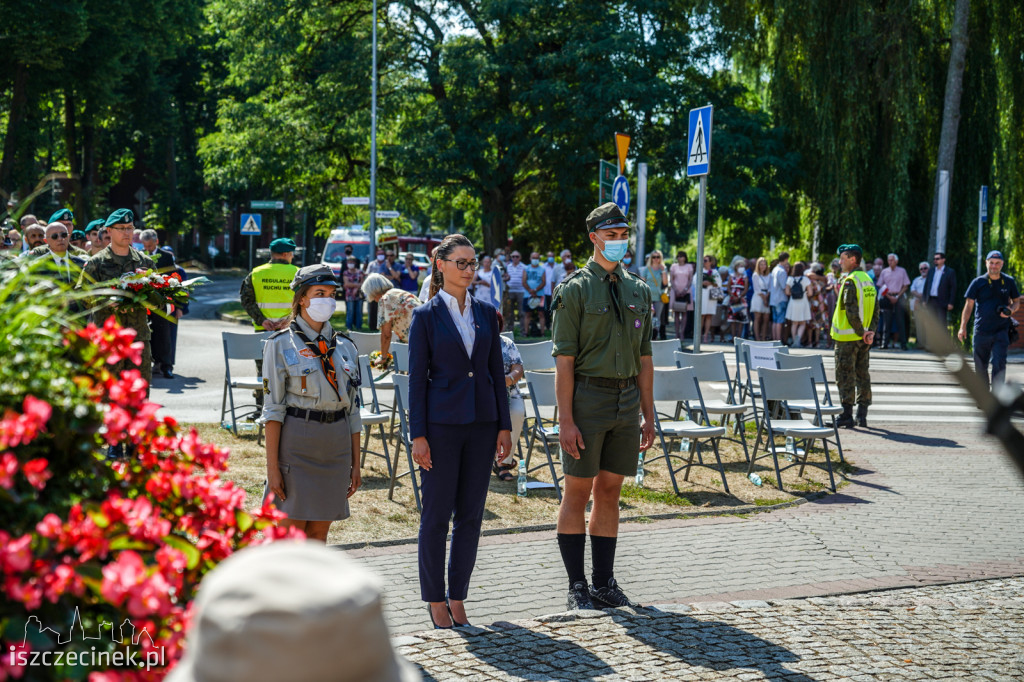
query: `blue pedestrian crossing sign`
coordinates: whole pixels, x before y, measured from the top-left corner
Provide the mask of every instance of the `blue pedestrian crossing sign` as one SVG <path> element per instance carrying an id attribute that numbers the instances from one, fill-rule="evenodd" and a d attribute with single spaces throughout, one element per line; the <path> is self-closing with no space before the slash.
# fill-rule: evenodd
<path id="1" fill-rule="evenodd" d="M 620 209 L 624 215 L 628 215 L 630 203 L 630 192 L 627 178 L 622 175 L 618 175 L 614 181 L 612 191 L 612 200 Z"/>
<path id="2" fill-rule="evenodd" d="M 689 113 L 689 120 L 687 144 L 688 149 L 687 164 L 687 176 L 691 177 L 709 174 L 713 106 L 709 104 L 703 107 L 692 109 Z"/>
<path id="3" fill-rule="evenodd" d="M 261 233 L 261 214 L 256 213 L 252 214 L 244 213 L 240 215 L 240 234 L 243 236 L 259 236 Z"/>

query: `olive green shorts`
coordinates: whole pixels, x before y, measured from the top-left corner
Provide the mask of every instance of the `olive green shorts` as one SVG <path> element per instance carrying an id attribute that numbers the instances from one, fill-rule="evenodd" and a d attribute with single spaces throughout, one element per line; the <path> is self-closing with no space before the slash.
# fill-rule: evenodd
<path id="1" fill-rule="evenodd" d="M 574 389 L 573 408 L 573 419 L 583 438 L 584 447 L 578 460 L 563 452 L 561 459 L 564 473 L 571 476 L 586 478 L 595 477 L 602 470 L 626 476 L 634 475 L 636 471 L 641 436 L 639 391 L 636 385 L 623 389 L 598 387 L 577 382 Z"/>

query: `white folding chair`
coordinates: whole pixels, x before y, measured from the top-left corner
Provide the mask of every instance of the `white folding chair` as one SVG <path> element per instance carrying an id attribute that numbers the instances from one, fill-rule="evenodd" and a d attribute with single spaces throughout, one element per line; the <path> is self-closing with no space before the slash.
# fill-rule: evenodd
<path id="1" fill-rule="evenodd" d="M 398 478 L 409 476 L 412 484 L 415 501 L 418 509 L 422 511 L 422 506 L 420 492 L 420 485 L 417 477 L 416 468 L 412 458 L 412 440 L 409 433 L 408 412 L 408 407 L 410 403 L 409 392 L 409 375 L 394 375 L 395 395 L 395 402 L 400 423 L 399 432 L 401 443 L 405 447 L 409 471 L 398 475 L 397 457 L 389 487 L 389 499 L 392 499 L 393 490 Z"/>
<path id="2" fill-rule="evenodd" d="M 781 353 L 777 353 L 776 360 L 778 369 L 796 369 L 806 367 L 812 370 L 816 385 L 824 386 L 824 401 L 817 406 L 822 417 L 831 417 L 831 425 L 834 431 L 836 448 L 841 462 L 846 462 L 842 451 L 836 419 L 842 412 L 842 406 L 834 404 L 832 400 L 828 381 L 821 355 L 817 353 L 796 355 Z M 787 401 L 787 407 L 791 412 L 815 414 L 815 405 L 809 401 Z M 818 423 L 819 426 L 828 426 L 824 423 Z"/>
<path id="3" fill-rule="evenodd" d="M 526 465 L 528 473 L 543 468 L 543 463 L 531 468 L 530 463 L 534 442 L 539 441 L 543 447 L 558 500 L 563 499 L 560 482 L 563 478 L 558 476 L 550 446 L 559 447 L 559 434 L 557 422 L 553 419 L 545 421 L 540 412 L 542 407 L 557 407 L 554 374 L 531 371 L 526 371 L 525 376 L 530 392 L 534 415 L 533 424 L 528 426 L 524 423 L 524 432 L 529 434 L 527 440 Z"/>
<path id="4" fill-rule="evenodd" d="M 654 369 L 653 391 L 655 402 L 683 402 L 687 404 L 689 417 L 691 413 L 696 413 L 700 422 L 688 418 L 684 420 L 662 418 L 655 409 L 655 424 L 661 443 L 663 454 L 650 460 L 652 462 L 662 458 L 666 461 L 675 493 L 679 494 L 676 473 L 685 469 L 684 480 L 688 481 L 691 466 L 715 467 L 704 463 L 701 452 L 704 442 L 711 442 L 725 493 L 729 490 L 717 443 L 726 434 L 725 426 L 711 426 L 696 375 L 692 368 L 676 369 Z M 673 454 L 666 442 L 666 435 L 670 441 L 686 438 L 690 440 L 689 456 L 684 466 L 673 468 L 672 457 L 683 458 L 678 454 Z M 696 465 L 692 462 L 696 454 L 698 461 Z"/>
<path id="5" fill-rule="evenodd" d="M 674 353 L 681 350 L 679 339 L 669 339 L 667 340 L 655 340 L 651 341 L 652 353 L 652 360 L 654 368 L 673 368 L 676 366 Z"/>
<path id="6" fill-rule="evenodd" d="M 231 431 L 237 437 L 237 420 L 239 416 L 245 417 L 258 416 L 259 410 L 256 404 L 235 405 L 233 390 L 238 389 L 254 391 L 263 391 L 262 376 L 250 376 L 232 377 L 230 360 L 262 360 L 264 341 L 274 332 L 266 331 L 259 333 L 241 333 L 221 332 L 225 366 L 225 377 L 223 386 L 222 407 L 219 422 L 224 423 L 225 414 L 231 413 Z M 259 431 L 258 441 L 262 442 L 262 425 Z M 244 410 L 249 410 L 241 415 L 238 413 Z"/>
<path id="7" fill-rule="evenodd" d="M 535 343 L 526 343 L 518 344 L 517 347 L 523 362 L 524 370 L 529 371 L 552 370 L 555 368 L 555 360 L 552 354 L 553 342 L 549 340 Z"/>
<path id="8" fill-rule="evenodd" d="M 409 370 L 409 349 L 408 344 L 398 343 L 393 342 L 390 346 L 390 351 L 393 358 L 393 365 L 394 371 L 408 374 Z"/>
<path id="9" fill-rule="evenodd" d="M 750 400 L 750 404 L 753 409 L 754 420 L 758 427 L 758 439 L 760 438 L 761 428 L 760 400 L 759 385 L 755 379 L 757 371 L 761 368 L 776 369 L 776 362 L 775 357 L 777 353 L 789 353 L 789 348 L 780 344 L 777 346 L 766 343 L 754 344 L 760 346 L 755 352 L 751 344 L 744 343 L 740 346 L 741 366 L 745 376 L 745 380 L 741 394 L 745 394 Z M 755 454 L 757 449 L 757 443 L 755 443 Z"/>
<path id="10" fill-rule="evenodd" d="M 734 379 L 735 397 L 740 402 L 745 402 L 747 398 L 746 389 L 741 368 L 744 362 L 743 357 L 742 347 L 746 345 L 755 346 L 782 346 L 781 341 L 757 341 L 733 337 L 735 356 Z"/>
<path id="11" fill-rule="evenodd" d="M 724 383 L 727 388 L 726 399 L 704 398 L 704 405 L 708 415 L 717 415 L 721 417 L 725 426 L 730 416 L 734 418 L 734 432 L 738 437 L 725 439 L 742 445 L 747 462 L 750 457 L 745 437 L 746 412 L 748 407 L 745 403 L 735 403 L 733 386 L 728 374 L 724 351 L 709 353 L 675 352 L 677 368 L 691 367 L 702 387 L 702 394 L 708 389 L 711 382 Z"/>
<path id="12" fill-rule="evenodd" d="M 827 440 L 834 432 L 833 428 L 818 425 L 803 419 L 773 419 L 768 405 L 769 401 L 777 401 L 785 406 L 788 401 L 809 401 L 815 404 L 814 414 L 819 425 L 822 419 L 812 370 L 808 368 L 792 369 L 758 368 L 760 394 L 764 406 L 762 422 L 767 436 L 766 453 L 758 458 L 756 446 L 748 468 L 749 475 L 758 459 L 770 456 L 773 460 L 779 489 L 783 490 L 781 471 L 796 466 L 800 467 L 797 475 L 802 476 L 808 461 L 814 440 L 821 440 L 832 492 L 836 489 Z M 794 461 L 781 469 L 774 439 L 778 436 L 794 439 L 793 452 L 789 452 Z M 803 455 L 796 445 L 802 441 Z"/>
<path id="13" fill-rule="evenodd" d="M 388 439 L 384 430 L 384 425 L 390 422 L 391 416 L 381 410 L 373 382 L 368 380 L 361 380 L 359 388 L 360 400 L 360 414 L 364 430 L 364 438 L 361 450 L 361 465 L 365 463 L 366 455 L 371 455 L 383 458 L 386 463 L 388 477 L 393 481 L 393 468 L 387 443 Z M 379 433 L 384 449 L 383 453 L 368 450 L 370 436 L 373 426 L 378 427 Z M 358 359 L 361 377 L 372 377 L 368 356 L 360 355 Z M 364 395 L 364 389 L 369 391 L 371 398 L 368 407 Z M 398 452 L 396 449 L 396 459 L 393 467 L 397 467 Z M 392 499 L 393 490 L 389 490 L 389 499 Z"/>
<path id="14" fill-rule="evenodd" d="M 356 346 L 359 355 L 369 355 L 374 351 L 380 351 L 380 337 L 379 333 L 374 333 L 358 332 L 353 331 L 348 333 L 348 335 Z"/>

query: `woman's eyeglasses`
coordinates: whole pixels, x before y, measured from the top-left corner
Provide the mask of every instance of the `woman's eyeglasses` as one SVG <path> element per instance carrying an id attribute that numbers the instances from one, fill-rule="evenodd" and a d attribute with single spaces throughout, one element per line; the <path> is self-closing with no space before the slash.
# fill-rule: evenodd
<path id="1" fill-rule="evenodd" d="M 459 270 L 466 270 L 467 267 L 474 271 L 478 270 L 480 266 L 479 260 L 470 260 L 472 261 L 461 259 L 455 260 L 445 259 L 441 259 L 447 262 L 454 263 Z"/>

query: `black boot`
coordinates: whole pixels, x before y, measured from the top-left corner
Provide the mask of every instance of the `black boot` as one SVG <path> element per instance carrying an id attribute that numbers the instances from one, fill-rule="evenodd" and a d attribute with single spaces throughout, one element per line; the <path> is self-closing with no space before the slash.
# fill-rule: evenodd
<path id="1" fill-rule="evenodd" d="M 858 404 L 857 417 L 857 425 L 863 428 L 867 428 L 867 423 L 866 418 L 867 414 L 868 406 L 867 404 Z"/>
<path id="2" fill-rule="evenodd" d="M 836 426 L 842 428 L 853 428 L 855 424 L 852 412 L 852 405 L 843 404 L 843 413 L 836 421 Z"/>

